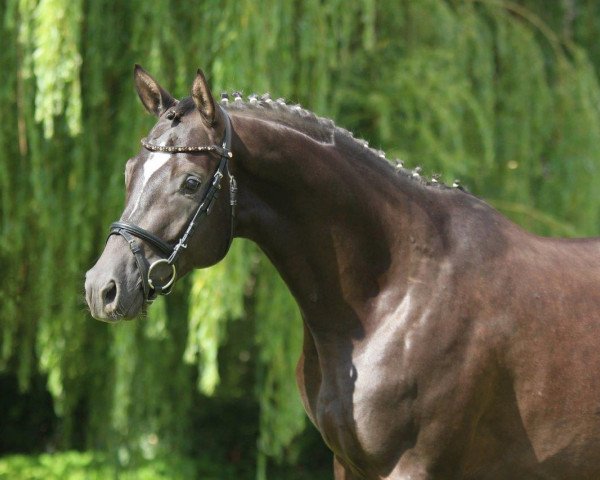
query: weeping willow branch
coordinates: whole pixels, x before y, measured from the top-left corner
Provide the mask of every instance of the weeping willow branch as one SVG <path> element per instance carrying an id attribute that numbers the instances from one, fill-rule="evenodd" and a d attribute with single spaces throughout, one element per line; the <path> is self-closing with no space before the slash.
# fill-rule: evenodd
<path id="1" fill-rule="evenodd" d="M 82 0 L 75 0 L 67 2 L 63 0 L 40 0 L 33 15 L 33 31 L 27 35 L 27 40 L 31 42 L 33 73 L 36 79 L 36 101 L 35 120 L 43 123 L 45 138 L 51 138 L 54 134 L 54 118 L 64 112 L 70 133 L 75 135 L 81 132 L 81 98 L 79 74 L 82 60 L 79 51 L 79 36 L 82 13 Z"/>

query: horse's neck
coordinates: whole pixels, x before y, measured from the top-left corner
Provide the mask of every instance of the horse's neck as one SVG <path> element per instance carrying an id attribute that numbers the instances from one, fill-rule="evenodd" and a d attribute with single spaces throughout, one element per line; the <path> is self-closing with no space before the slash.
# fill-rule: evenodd
<path id="1" fill-rule="evenodd" d="M 348 152 L 348 146 L 324 145 L 306 138 L 296 132 L 255 126 L 246 120 L 245 128 L 239 128 L 239 154 L 234 166 L 240 193 L 237 231 L 239 235 L 254 240 L 270 258 L 294 295 L 311 330 L 337 334 L 342 331 L 354 337 L 360 337 L 372 319 L 371 310 L 376 307 L 378 298 L 389 282 L 394 281 L 394 290 L 400 295 L 409 276 L 414 276 L 420 265 L 422 255 L 434 256 L 440 250 L 439 225 L 434 225 L 432 211 L 441 212 L 442 206 L 434 194 L 410 179 L 396 176 L 391 168 L 377 160 L 356 158 L 356 151 Z M 340 139 L 340 143 L 354 141 L 349 139 Z M 366 151 L 360 155 L 373 155 Z"/>

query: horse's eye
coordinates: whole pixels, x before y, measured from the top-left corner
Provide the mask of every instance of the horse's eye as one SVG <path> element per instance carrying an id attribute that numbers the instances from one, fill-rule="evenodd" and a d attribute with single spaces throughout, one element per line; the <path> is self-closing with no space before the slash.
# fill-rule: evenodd
<path id="1" fill-rule="evenodd" d="M 195 193 L 198 189 L 199 188 L 201 183 L 200 180 L 194 177 L 188 177 L 184 182 L 183 186 L 183 190 L 187 193 Z"/>

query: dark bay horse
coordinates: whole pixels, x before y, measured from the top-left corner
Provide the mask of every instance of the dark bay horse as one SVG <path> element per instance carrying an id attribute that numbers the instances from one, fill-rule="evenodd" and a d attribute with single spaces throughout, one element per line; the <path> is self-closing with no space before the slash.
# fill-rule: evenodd
<path id="1" fill-rule="evenodd" d="M 120 221 L 113 224 L 104 252 L 86 277 L 86 297 L 94 318 L 113 320 L 136 316 L 155 295 L 168 292 L 177 276 L 217 263 L 225 256 L 233 235 L 254 240 L 277 268 L 300 306 L 304 321 L 304 343 L 296 374 L 305 410 L 333 452 L 335 479 L 599 479 L 600 471 L 600 239 L 545 239 L 523 231 L 481 200 L 465 192 L 422 180 L 418 174 L 394 167 L 350 133 L 304 110 L 266 97 L 215 101 L 201 71 L 193 82 L 191 97 L 177 101 L 141 68 L 136 66 L 134 78 L 143 105 L 159 119 L 136 156 L 126 163 L 126 205 Z"/>

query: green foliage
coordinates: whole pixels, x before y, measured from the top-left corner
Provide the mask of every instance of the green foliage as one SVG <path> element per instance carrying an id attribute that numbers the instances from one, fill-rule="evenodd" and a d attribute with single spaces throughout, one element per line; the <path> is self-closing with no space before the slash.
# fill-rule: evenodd
<path id="1" fill-rule="evenodd" d="M 592 176 L 598 174 L 598 156 L 593 146 L 598 144 L 600 131 L 594 126 L 599 119 L 597 74 L 584 49 L 558 37 L 540 15 L 554 11 L 546 6 L 534 12 L 515 3 L 491 0 L 457 2 L 425 1 L 404 3 L 381 19 L 377 34 L 386 40 L 379 43 L 373 59 L 354 64 L 352 91 L 340 90 L 339 100 L 342 117 L 353 121 L 355 130 L 379 140 L 379 144 L 411 166 L 422 165 L 440 174 L 448 184 L 458 177 L 476 194 L 486 197 L 525 226 L 545 234 L 593 234 L 598 232 L 599 206 Z M 392 39 L 394 33 L 403 39 L 395 44 Z M 397 101 L 391 100 L 391 92 L 399 92 Z M 372 71 L 380 72 L 380 78 L 372 78 Z"/>
<path id="2" fill-rule="evenodd" d="M 200 391 L 208 395 L 213 394 L 219 382 L 218 361 L 218 350 L 224 339 L 224 324 L 227 320 L 243 318 L 244 312 L 244 296 L 245 288 L 251 273 L 252 257 L 256 255 L 250 245 L 241 241 L 234 241 L 227 258 L 211 269 L 195 271 L 192 275 L 192 285 L 189 297 L 188 332 L 188 340 L 184 358 L 189 363 L 197 363 L 199 369 L 198 384 Z"/>
<path id="3" fill-rule="evenodd" d="M 170 454 L 162 458 L 144 461 L 138 466 L 125 468 L 115 463 L 102 452 L 82 452 L 68 451 L 62 453 L 25 456 L 26 455 L 16 455 L 0 458 L 0 480 L 105 480 L 109 479 L 122 480 L 187 480 L 197 478 L 204 480 L 253 480 L 252 472 L 239 473 L 231 464 L 219 462 L 207 455 L 201 456 L 198 460 Z M 330 472 L 323 474 L 290 470 L 283 471 L 275 469 L 271 477 L 275 480 L 324 480 L 330 478 Z"/>
<path id="4" fill-rule="evenodd" d="M 30 2 L 24 2 L 25 7 L 22 11 L 22 25 L 32 24 L 31 33 L 25 34 L 31 38 L 24 39 L 25 50 L 31 59 L 24 59 L 25 64 L 31 63 L 33 72 L 25 72 L 29 75 L 34 75 L 36 82 L 35 121 L 43 123 L 45 138 L 51 138 L 54 133 L 54 118 L 64 112 L 70 133 L 74 135 L 80 133 L 81 123 L 80 67 L 82 62 L 79 50 L 79 34 L 82 10 L 82 0 L 77 0 L 66 3 L 60 0 L 40 0 L 34 10 Z"/>
<path id="5" fill-rule="evenodd" d="M 258 281 L 256 293 L 256 318 L 261 320 L 256 324 L 256 341 L 259 349 L 257 386 L 261 408 L 260 427 L 260 435 L 258 441 L 259 457 L 257 479 L 266 478 L 266 456 L 271 456 L 281 461 L 286 453 L 295 453 L 285 449 L 304 428 L 304 411 L 294 382 L 289 380 L 293 377 L 295 363 L 299 357 L 303 330 L 299 311 L 290 299 L 285 287 L 272 266 L 265 264 Z"/>
<path id="6" fill-rule="evenodd" d="M 0 368 L 17 373 L 23 389 L 36 371 L 45 374 L 55 407 L 63 422 L 60 447 L 70 447 L 78 408 L 86 408 L 86 445 L 126 460 L 160 458 L 165 452 L 185 452 L 194 433 L 188 422 L 199 389 L 204 395 L 251 397 L 260 410 L 258 444 L 259 477 L 266 475 L 268 459 L 294 460 L 294 440 L 306 425 L 292 371 L 300 349 L 301 321 L 292 299 L 270 264 L 253 245 L 237 239 L 226 261 L 210 269 L 192 273 L 168 300 L 156 302 L 145 319 L 110 327 L 87 319 L 81 294 L 83 275 L 103 247 L 107 225 L 120 214 L 123 202 L 123 166 L 154 121 L 140 107 L 130 80 L 133 63 L 142 63 L 179 97 L 187 94 L 196 67 L 203 67 L 215 90 L 267 91 L 292 99 L 344 126 L 412 166 L 422 165 L 450 183 L 456 178 L 528 228 L 542 234 L 587 235 L 599 233 L 600 201 L 596 186 L 600 173 L 600 88 L 598 84 L 600 11 L 595 2 L 548 2 L 540 0 L 363 0 L 359 2 L 310 0 L 283 2 L 272 0 L 187 1 L 97 0 L 6 0 L 0 3 L 0 45 L 11 47 L 0 49 L 0 342 Z M 254 357 L 243 365 L 252 369 L 254 390 L 220 383 L 242 381 L 220 357 L 229 343 L 240 344 Z M 231 338 L 231 331 L 246 331 L 248 339 Z"/>
<path id="7" fill-rule="evenodd" d="M 111 463 L 104 454 L 91 452 L 65 452 L 58 454 L 44 454 L 36 456 L 30 456 L 16 455 L 0 459 L 0 479 L 4 480 L 105 480 L 111 478 L 122 480 L 187 480 L 191 478 L 196 478 L 196 465 L 192 460 L 172 456 L 147 462 L 135 468 L 123 469 Z M 210 475 L 201 478 L 211 479 L 224 478 Z"/>

